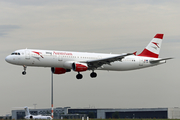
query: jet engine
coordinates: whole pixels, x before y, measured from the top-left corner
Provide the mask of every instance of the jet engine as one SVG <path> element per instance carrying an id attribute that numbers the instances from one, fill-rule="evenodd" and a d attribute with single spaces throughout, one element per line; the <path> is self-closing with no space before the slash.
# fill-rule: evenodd
<path id="1" fill-rule="evenodd" d="M 67 72 L 70 72 L 72 70 L 68 69 L 60 68 L 54 67 L 56 68 L 52 67 L 51 70 L 53 74 L 63 74 Z"/>
<path id="2" fill-rule="evenodd" d="M 86 63 L 72 63 L 72 69 L 75 71 L 80 72 L 85 71 L 89 68 L 88 67 Z"/>

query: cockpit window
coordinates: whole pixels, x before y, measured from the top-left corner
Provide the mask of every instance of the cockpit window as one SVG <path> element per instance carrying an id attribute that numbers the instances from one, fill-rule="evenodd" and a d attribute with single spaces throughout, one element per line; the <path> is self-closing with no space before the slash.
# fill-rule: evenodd
<path id="1" fill-rule="evenodd" d="M 14 52 L 10 55 L 20 55 L 20 53 Z"/>

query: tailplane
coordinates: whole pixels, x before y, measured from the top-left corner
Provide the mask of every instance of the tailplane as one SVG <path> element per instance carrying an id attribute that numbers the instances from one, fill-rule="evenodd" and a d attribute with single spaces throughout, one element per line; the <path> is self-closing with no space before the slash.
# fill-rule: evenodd
<path id="1" fill-rule="evenodd" d="M 162 42 L 163 36 L 165 34 L 156 34 L 152 40 L 151 41 L 146 47 L 138 56 L 150 57 L 157 58 L 159 57 L 160 50 Z"/>

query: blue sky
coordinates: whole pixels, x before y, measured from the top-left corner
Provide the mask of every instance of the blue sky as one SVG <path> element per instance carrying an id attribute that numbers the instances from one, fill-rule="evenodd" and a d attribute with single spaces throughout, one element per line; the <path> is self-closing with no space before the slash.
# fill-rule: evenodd
<path id="1" fill-rule="evenodd" d="M 2 96 L 0 104 L 0 116 L 9 113 L 13 107 L 32 106 L 36 103 L 38 108 L 50 107 L 50 68 L 38 68 L 28 67 L 26 76 L 21 75 L 23 67 L 11 65 L 5 62 L 5 57 L 17 49 L 31 48 L 57 50 L 82 51 L 91 52 L 114 53 L 134 52 L 135 51 L 141 52 L 154 36 L 157 33 L 165 33 L 164 37 L 160 57 L 173 57 L 176 59 L 168 61 L 165 65 L 140 70 L 123 72 L 117 72 L 97 71 L 98 75 L 97 79 L 91 79 L 89 76 L 90 71 L 83 73 L 84 77 L 83 80 L 76 80 L 75 76 L 77 73 L 73 72 L 62 75 L 55 75 L 54 106 L 60 106 L 64 107 L 68 106 L 82 108 L 92 106 L 99 108 L 128 108 L 151 107 L 179 107 L 179 103 L 180 99 L 178 91 L 180 91 L 179 72 L 179 62 L 180 57 L 179 53 L 180 49 L 179 21 L 180 17 L 179 11 L 180 11 L 179 5 L 180 1 L 176 0 L 150 0 L 146 1 L 142 0 L 116 0 L 112 1 L 100 0 L 93 0 L 89 1 L 85 0 L 80 0 L 76 1 L 70 0 L 56 0 L 52 1 L 48 0 L 18 0 L 14 1 L 10 0 L 0 0 L 1 15 L 0 24 L 0 37 L 1 45 L 0 50 L 1 68 L 1 89 L 0 93 Z"/>

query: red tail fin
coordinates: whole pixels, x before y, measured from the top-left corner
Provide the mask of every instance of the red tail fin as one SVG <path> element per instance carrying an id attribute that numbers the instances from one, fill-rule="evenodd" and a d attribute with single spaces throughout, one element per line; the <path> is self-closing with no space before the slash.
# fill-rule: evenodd
<path id="1" fill-rule="evenodd" d="M 156 34 L 152 40 L 151 41 L 146 47 L 138 56 L 142 56 L 149 57 L 158 58 L 160 51 L 162 41 L 163 37 L 163 34 Z"/>

